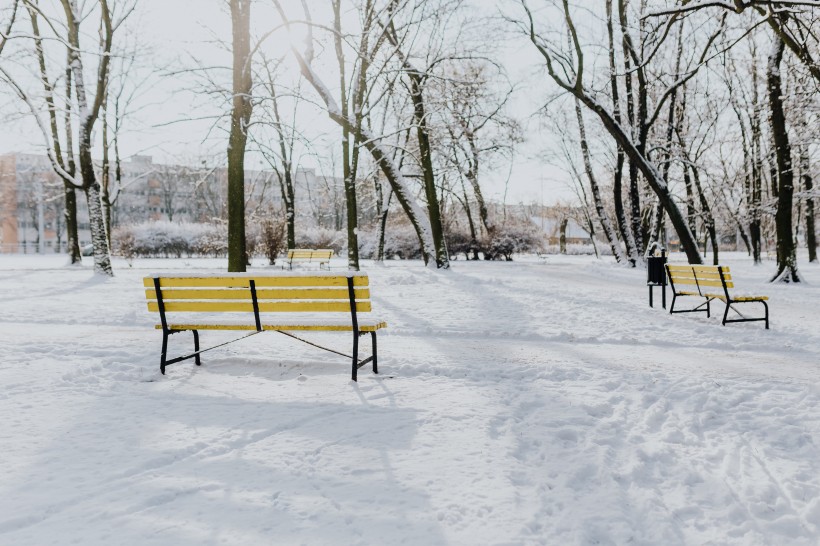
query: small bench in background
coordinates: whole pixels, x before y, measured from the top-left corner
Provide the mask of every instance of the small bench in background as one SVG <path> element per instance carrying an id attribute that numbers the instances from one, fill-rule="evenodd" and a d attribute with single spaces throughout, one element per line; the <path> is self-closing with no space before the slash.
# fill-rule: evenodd
<path id="1" fill-rule="evenodd" d="M 292 269 L 294 262 L 313 263 L 318 263 L 321 270 L 325 265 L 325 269 L 329 269 L 329 263 L 333 253 L 333 249 L 288 249 L 287 260 L 289 269 Z"/>
<path id="2" fill-rule="evenodd" d="M 742 322 L 765 321 L 765 327 L 769 330 L 769 313 L 767 301 L 768 296 L 733 295 L 730 291 L 734 286 L 729 268 L 725 266 L 685 265 L 666 264 L 666 267 L 673 298 L 669 313 L 704 312 L 710 317 L 710 302 L 718 299 L 726 304 L 722 321 L 723 325 L 732 322 Z M 765 317 L 745 318 L 734 306 L 740 303 L 762 303 L 765 311 Z M 697 297 L 705 300 L 695 308 L 675 310 L 675 305 L 678 297 Z M 728 319 L 728 313 L 731 308 L 740 318 Z"/>

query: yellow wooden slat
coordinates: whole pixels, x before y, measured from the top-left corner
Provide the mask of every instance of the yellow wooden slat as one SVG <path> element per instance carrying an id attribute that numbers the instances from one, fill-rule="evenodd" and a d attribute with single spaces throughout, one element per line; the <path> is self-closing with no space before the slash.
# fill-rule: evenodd
<path id="1" fill-rule="evenodd" d="M 731 300 L 734 302 L 743 302 L 766 301 L 769 299 L 767 296 L 731 296 Z M 714 298 L 719 299 L 725 302 L 726 298 L 725 294 L 706 294 L 706 296 Z"/>
<path id="2" fill-rule="evenodd" d="M 327 249 L 318 249 L 314 250 L 308 249 L 294 249 L 288 251 L 288 258 L 324 258 L 322 257 L 329 258 L 333 255 L 333 250 Z"/>
<path id="3" fill-rule="evenodd" d="M 723 283 L 719 280 L 713 280 L 705 279 L 703 280 L 698 277 L 697 284 L 702 287 L 723 287 Z M 728 281 L 726 282 L 727 288 L 732 288 L 733 286 L 732 282 Z"/>
<path id="4" fill-rule="evenodd" d="M 671 270 L 683 271 L 684 270 L 694 271 L 697 273 L 710 273 L 708 272 L 717 273 L 718 266 L 723 269 L 724 273 L 728 273 L 730 270 L 728 266 L 700 265 L 670 264 L 667 264 L 667 267 Z"/>
<path id="5" fill-rule="evenodd" d="M 259 312 L 350 312 L 350 303 L 346 301 L 282 301 L 280 302 L 259 302 Z M 164 303 L 165 312 L 253 312 L 252 302 L 229 301 L 172 301 Z M 355 303 L 357 312 L 371 312 L 371 306 L 369 301 Z M 148 301 L 148 311 L 159 312 L 157 301 Z"/>
<path id="6" fill-rule="evenodd" d="M 272 287 L 297 287 L 301 286 L 330 287 L 347 287 L 347 276 L 286 276 L 248 276 L 242 277 L 236 276 L 214 277 L 160 277 L 160 287 L 194 288 L 207 287 L 249 288 L 249 280 L 253 279 L 257 288 Z M 357 275 L 352 277 L 354 286 L 369 286 L 369 280 L 366 275 Z M 147 276 L 144 280 L 144 286 L 151 289 L 154 285 L 153 278 Z"/>
<path id="7" fill-rule="evenodd" d="M 696 274 L 697 279 L 712 280 L 720 280 L 721 278 L 720 274 L 716 272 L 712 273 L 701 272 Z M 731 280 L 731 274 L 723 274 L 723 278 L 727 280 Z"/>
<path id="8" fill-rule="evenodd" d="M 306 299 L 315 300 L 332 299 L 349 300 L 349 293 L 347 287 L 342 288 L 303 288 L 281 289 L 260 289 L 256 291 L 258 300 L 274 299 L 285 300 L 293 300 Z M 229 288 L 223 289 L 214 288 L 210 289 L 162 289 L 163 301 L 180 300 L 252 300 L 250 289 L 242 288 Z M 360 287 L 354 289 L 355 298 L 359 300 L 370 299 L 370 288 Z M 150 300 L 156 300 L 156 293 L 153 287 L 145 290 L 146 298 Z"/>
<path id="9" fill-rule="evenodd" d="M 331 325 L 313 324 L 291 325 L 263 324 L 262 329 L 268 331 L 352 331 L 352 325 L 345 325 L 339 324 Z M 247 331 L 256 329 L 255 325 L 196 324 L 169 324 L 168 327 L 173 330 L 242 330 Z M 369 332 L 388 327 L 384 321 L 375 324 L 360 326 L 359 330 L 363 332 Z M 163 325 L 159 324 L 154 328 L 161 329 Z"/>

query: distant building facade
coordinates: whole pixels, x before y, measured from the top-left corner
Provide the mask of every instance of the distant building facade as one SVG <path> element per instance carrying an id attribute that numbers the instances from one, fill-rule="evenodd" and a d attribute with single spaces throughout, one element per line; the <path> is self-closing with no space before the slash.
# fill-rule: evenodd
<path id="1" fill-rule="evenodd" d="M 111 183 L 112 226 L 126 225 L 159 220 L 179 222 L 206 222 L 226 218 L 227 168 L 202 165 L 171 165 L 154 163 L 151 156 L 137 155 L 121 163 L 120 184 Z M 47 157 L 42 155 L 13 153 L 0 156 L 0 253 L 32 253 L 65 252 L 66 246 L 63 181 L 55 174 Z M 297 222 L 339 229 L 345 220 L 343 182 L 340 178 L 317 175 L 315 169 L 300 169 L 294 173 Z M 282 196 L 277 173 L 267 170 L 245 170 L 246 208 L 249 214 L 279 209 L 282 205 Z M 85 193 L 78 190 L 78 236 L 81 247 L 91 242 Z M 112 164 L 110 177 L 116 176 Z"/>

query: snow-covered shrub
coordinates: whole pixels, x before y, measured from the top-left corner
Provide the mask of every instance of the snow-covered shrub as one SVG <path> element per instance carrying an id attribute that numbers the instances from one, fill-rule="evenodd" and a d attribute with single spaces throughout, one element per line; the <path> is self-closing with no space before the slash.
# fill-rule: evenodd
<path id="1" fill-rule="evenodd" d="M 595 249 L 592 244 L 567 244 L 566 249 L 566 255 L 595 255 Z M 602 256 L 612 256 L 612 249 L 605 243 L 598 242 L 598 254 Z M 561 254 L 559 245 L 546 245 L 539 253 L 546 254 Z"/>
<path id="2" fill-rule="evenodd" d="M 404 216 L 392 215 L 388 220 L 384 244 L 384 259 L 421 259 L 421 252 L 418 237 L 410 222 Z M 359 230 L 359 253 L 361 258 L 368 259 L 376 259 L 378 249 L 378 230 L 374 227 Z"/>
<path id="3" fill-rule="evenodd" d="M 447 232 L 445 236 L 448 251 L 451 258 L 457 257 L 462 253 L 467 260 L 477 258 L 477 253 L 483 251 L 483 249 L 481 241 L 474 240 L 468 230 L 464 229 L 460 226 L 453 226 Z"/>
<path id="4" fill-rule="evenodd" d="M 163 221 L 158 221 L 126 226 L 120 226 L 112 232 L 112 250 L 126 258 L 143 257 L 177 257 L 199 255 L 224 255 L 227 250 L 227 234 L 225 225 L 212 224 L 178 223 Z"/>
<path id="5" fill-rule="evenodd" d="M 513 253 L 541 252 L 547 242 L 544 232 L 527 219 L 509 216 L 504 223 L 497 226 L 492 238 L 482 243 L 485 259 L 492 260 L 504 259 L 511 262 Z"/>
<path id="6" fill-rule="evenodd" d="M 296 233 L 296 244 L 297 248 L 323 249 L 332 249 L 338 255 L 342 255 L 346 247 L 347 235 L 346 231 L 341 230 L 337 231 L 321 227 L 307 227 L 302 229 L 297 226 Z"/>

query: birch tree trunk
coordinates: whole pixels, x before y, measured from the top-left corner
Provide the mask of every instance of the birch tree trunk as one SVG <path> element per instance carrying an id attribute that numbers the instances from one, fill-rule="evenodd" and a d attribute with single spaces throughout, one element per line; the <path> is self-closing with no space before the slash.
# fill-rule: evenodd
<path id="1" fill-rule="evenodd" d="M 79 166 L 88 209 L 95 273 L 113 276 L 108 241 L 100 198 L 100 185 L 94 169 L 92 154 L 92 130 L 98 118 L 104 95 L 107 78 L 113 34 L 111 14 L 106 0 L 99 0 L 101 15 L 101 56 L 97 73 L 97 85 L 93 103 L 89 104 L 85 83 L 79 36 L 80 14 L 76 0 L 61 0 L 67 20 L 69 49 L 69 66 L 72 72 L 79 116 L 78 139 L 78 152 Z"/>

